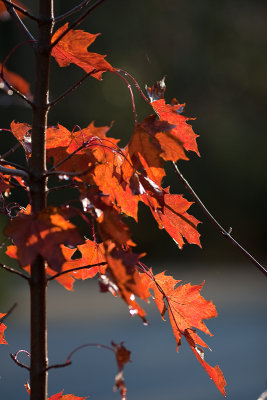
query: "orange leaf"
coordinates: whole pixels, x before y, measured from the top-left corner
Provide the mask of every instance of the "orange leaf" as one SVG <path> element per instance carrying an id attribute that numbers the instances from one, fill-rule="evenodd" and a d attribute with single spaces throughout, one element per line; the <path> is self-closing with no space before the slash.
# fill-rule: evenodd
<path id="1" fill-rule="evenodd" d="M 221 370 L 217 364 L 215 367 L 210 366 L 204 359 L 204 352 L 196 346 L 195 347 L 189 342 L 190 347 L 198 360 L 215 384 L 223 396 L 225 397 L 226 395 L 225 389 L 226 383 L 225 379 Z"/>
<path id="2" fill-rule="evenodd" d="M 176 280 L 171 276 L 166 276 L 164 272 L 153 276 L 151 269 L 147 274 L 140 274 L 144 285 L 149 289 L 153 289 L 156 304 L 160 312 L 163 319 L 167 309 L 168 311 L 170 322 L 177 344 L 177 352 L 181 343 L 182 334 L 185 337 L 198 360 L 214 382 L 222 394 L 225 396 L 225 392 L 224 387 L 226 383 L 222 373 L 218 366 L 212 367 L 204 361 L 204 350 L 197 345 L 208 348 L 205 342 L 196 334 L 195 329 L 196 328 L 207 334 L 212 335 L 202 319 L 209 319 L 217 316 L 217 312 L 213 303 L 204 299 L 200 294 L 204 282 L 200 285 L 193 286 L 189 283 L 184 285 L 176 286 L 180 281 Z"/>
<path id="3" fill-rule="evenodd" d="M 182 144 L 185 150 L 190 150 L 196 152 L 199 156 L 196 139 L 199 136 L 194 133 L 191 125 L 187 124 L 187 120 L 194 120 L 194 118 L 189 118 L 184 116 L 180 114 L 180 110 L 183 109 L 184 105 L 178 104 L 174 99 L 172 104 L 166 104 L 164 99 L 160 99 L 152 102 L 151 105 L 157 114 L 159 115 L 160 119 L 166 121 L 170 124 L 175 125 L 171 132 Z"/>
<path id="4" fill-rule="evenodd" d="M 134 246 L 135 245 L 130 236 L 130 230 L 128 226 L 122 221 L 121 216 L 115 207 L 108 207 L 103 210 L 101 214 L 98 218 L 98 226 L 99 232 L 103 240 L 105 241 L 110 239 L 119 246 L 124 245 Z"/>
<path id="5" fill-rule="evenodd" d="M 63 389 L 62 391 L 58 393 L 51 396 L 48 400 L 84 400 L 88 398 L 86 397 L 79 397 L 72 394 L 63 395 Z"/>
<path id="6" fill-rule="evenodd" d="M 210 332 L 202 320 L 217 317 L 216 309 L 212 301 L 206 301 L 200 294 L 204 282 L 200 285 L 191 286 L 190 283 L 176 287 L 178 281 L 169 276 L 165 276 L 165 272 L 155 275 L 154 280 L 151 280 L 150 287 L 155 292 L 155 300 L 160 312 L 163 317 L 167 308 L 169 312 L 169 316 L 173 331 L 179 348 L 181 337 L 184 334 L 186 330 L 196 328 L 206 333 L 211 335 Z M 168 303 L 166 308 L 165 301 Z"/>
<path id="7" fill-rule="evenodd" d="M 20 142 L 24 149 L 26 154 L 29 155 L 31 152 L 31 135 L 29 131 L 31 130 L 31 126 L 29 124 L 25 123 L 17 123 L 13 120 L 10 125 L 11 129 L 12 132 L 15 138 Z"/>
<path id="8" fill-rule="evenodd" d="M 61 276 L 55 278 L 60 284 L 68 290 L 72 290 L 75 280 L 71 273 L 66 273 Z M 17 252 L 18 252 L 17 246 L 13 245 L 9 245 L 11 246 L 8 246 L 6 251 L 6 255 L 14 259 L 18 260 Z M 70 259 L 73 254 L 76 250 L 71 249 L 64 246 L 65 245 L 60 245 L 62 253 L 66 260 Z M 51 268 L 47 266 L 46 269 L 46 274 L 49 276 L 54 276 L 57 272 Z M 30 276 L 31 272 L 31 267 L 32 266 L 28 265 L 23 267 L 23 269 L 27 271 Z M 66 261 L 63 265 L 61 271 L 62 272 L 70 268 L 67 267 L 68 261 Z"/>
<path id="9" fill-rule="evenodd" d="M 142 171 L 144 167 L 143 158 L 146 162 L 146 172 L 149 178 L 159 185 L 161 184 L 162 178 L 166 175 L 163 167 L 163 163 L 160 157 L 160 150 L 154 136 L 158 130 L 148 129 L 149 124 L 145 125 L 148 119 L 143 122 L 143 123 L 136 126 L 132 137 L 128 146 L 128 149 L 131 160 L 136 170 Z M 166 125 L 161 123 L 161 130 L 165 129 Z"/>
<path id="10" fill-rule="evenodd" d="M 182 249 L 184 242 L 183 237 L 191 244 L 196 244 L 201 247 L 199 239 L 200 235 L 197 230 L 197 226 L 199 222 L 196 218 L 186 212 L 193 203 L 189 202 L 180 195 L 172 194 L 168 193 L 168 189 L 162 189 L 149 180 L 140 176 L 139 178 L 143 187 L 145 192 L 140 197 L 145 204 L 150 207 L 152 213 L 155 219 L 158 223 L 160 229 L 165 229 L 177 244 L 180 249 Z"/>
<path id="11" fill-rule="evenodd" d="M 6 328 L 6 327 L 1 321 L 1 319 L 7 314 L 5 313 L 0 313 L 0 344 L 6 344 L 7 346 L 7 343 L 4 337 L 4 332 Z"/>
<path id="12" fill-rule="evenodd" d="M 100 287 L 102 292 L 109 291 L 114 295 L 118 294 L 128 305 L 129 311 L 132 316 L 136 314 L 140 316 L 145 323 L 146 323 L 145 312 L 135 300 L 135 295 L 146 301 L 150 295 L 150 294 L 146 287 L 143 283 L 137 270 L 136 265 L 139 259 L 142 255 L 135 254 L 130 251 L 127 251 L 116 249 L 114 244 L 110 241 L 106 243 L 106 258 L 108 263 L 108 267 L 105 275 L 102 275 L 100 281 Z"/>
<path id="13" fill-rule="evenodd" d="M 170 153 L 170 146 L 172 142 L 178 151 L 177 145 L 181 144 L 186 151 L 190 150 L 196 152 L 199 156 L 196 140 L 198 136 L 193 131 L 192 127 L 186 123 L 189 120 L 193 120 L 196 118 L 189 118 L 182 115 L 185 104 L 179 104 L 175 97 L 170 104 L 165 104 L 164 95 L 166 88 L 165 81 L 165 77 L 160 81 L 156 82 L 151 88 L 147 87 L 147 91 L 151 101 L 151 105 L 161 120 L 167 121 L 170 125 L 175 125 L 171 131 L 171 135 L 167 138 L 163 135 L 163 137 L 158 136 L 158 140 L 166 147 L 162 156 L 166 161 L 168 160 L 177 161 L 179 158 L 188 159 L 180 149 L 175 155 Z"/>
<path id="14" fill-rule="evenodd" d="M 52 48 L 52 54 L 58 63 L 60 67 L 65 67 L 73 63 L 82 68 L 85 72 L 90 73 L 95 70 L 97 70 L 91 75 L 100 80 L 102 79 L 102 73 L 108 71 L 114 70 L 112 66 L 105 60 L 105 56 L 95 53 L 88 52 L 87 49 L 95 40 L 99 34 L 92 34 L 79 30 L 71 30 Z M 68 29 L 68 23 L 67 23 L 56 31 L 52 38 L 52 43 L 64 32 Z"/>
<path id="15" fill-rule="evenodd" d="M 84 280 L 89 278 L 93 278 L 97 273 L 104 273 L 106 268 L 105 266 L 98 266 L 90 267 L 90 265 L 106 262 L 105 251 L 103 243 L 98 244 L 90 240 L 86 240 L 84 244 L 77 246 L 79 251 L 81 252 L 82 256 L 81 258 L 72 259 L 67 261 L 63 264 L 63 270 L 67 270 L 69 269 L 83 267 L 88 265 L 88 268 L 75 271 L 72 272 L 72 276 L 76 279 L 80 279 Z"/>
<path id="16" fill-rule="evenodd" d="M 75 246 L 83 242 L 75 226 L 68 221 L 69 215 L 69 210 L 55 207 L 49 207 L 36 214 L 26 214 L 21 212 L 13 219 L 9 223 L 5 229 L 5 234 L 13 239 L 14 243 L 18 249 L 17 253 L 19 261 L 22 266 L 26 266 L 33 263 L 38 254 L 42 255 L 52 269 L 58 272 L 60 271 L 65 260 L 60 244 Z"/>
<path id="17" fill-rule="evenodd" d="M 30 86 L 28 82 L 25 80 L 19 75 L 15 73 L 10 71 L 5 67 L 3 69 L 3 76 L 4 78 L 7 82 L 21 93 L 30 98 L 31 98 Z M 4 90 L 9 93 L 9 88 L 5 85 L 4 81 L 3 81 L 0 76 L 0 87 Z M 0 72 L 2 68 L 2 65 L 0 62 Z M 0 4 L 0 12 L 1 14 L 1 2 Z M 0 14 L 0 19 L 1 19 L 1 15 Z"/>

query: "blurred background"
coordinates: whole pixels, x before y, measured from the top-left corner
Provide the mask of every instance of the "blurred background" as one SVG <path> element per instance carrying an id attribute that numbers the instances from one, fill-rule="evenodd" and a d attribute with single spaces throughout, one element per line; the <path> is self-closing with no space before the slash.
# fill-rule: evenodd
<path id="1" fill-rule="evenodd" d="M 266 207 L 267 91 L 267 0 L 227 0 L 223 2 L 207 0 L 167 0 L 163 3 L 158 0 L 134 1 L 106 0 L 78 27 L 93 33 L 102 32 L 89 50 L 107 55 L 107 61 L 133 75 L 142 87 L 149 86 L 166 75 L 166 101 L 176 97 L 181 103 L 186 102 L 185 116 L 198 118 L 191 123 L 199 137 L 198 142 L 201 158 L 189 153 L 190 162 L 179 162 L 180 169 L 208 208 L 225 228 L 233 227 L 233 236 L 261 262 L 266 263 Z M 200 225 L 202 248 L 186 245 L 181 253 L 165 231 L 160 231 L 150 215 L 142 206 L 139 213 L 140 225 L 130 222 L 134 240 L 139 245 L 137 251 L 147 251 L 146 263 L 158 272 L 165 268 L 178 279 L 198 283 L 206 279 L 205 297 L 213 300 L 219 310 L 219 318 L 208 322 L 208 327 L 216 335 L 207 342 L 213 350 L 205 359 L 213 365 L 218 362 L 226 377 L 228 399 L 255 400 L 264 389 L 267 379 L 267 352 L 266 343 L 267 315 L 267 281 L 237 250 L 216 231 L 197 206 L 193 205 L 189 211 L 204 223 Z M 49 319 L 49 345 L 51 362 L 61 361 L 77 345 L 90 341 L 124 341 L 133 352 L 133 363 L 125 368 L 130 400 L 137 399 L 220 399 L 220 394 L 184 345 L 177 356 L 170 328 L 163 324 L 151 304 L 148 309 L 151 326 L 143 329 L 139 320 L 127 318 L 127 310 L 120 301 L 97 293 L 97 284 L 84 282 L 72 295 L 55 285 L 51 287 Z M 102 83 L 90 78 L 80 87 L 51 111 L 48 124 L 60 123 L 71 130 L 76 124 L 83 128 L 93 120 L 97 126 L 114 123 L 109 135 L 121 139 L 121 146 L 125 145 L 132 134 L 134 123 L 129 93 L 123 81 L 111 73 L 104 73 Z M 6 399 L 14 397 L 28 398 L 21 386 L 26 378 L 25 372 L 12 365 L 7 353 L 29 347 L 27 289 L 18 285 L 17 280 L 1 270 L 0 288 L 1 312 L 5 312 L 16 300 L 19 305 L 7 322 L 9 348 L 1 348 L 0 375 L 0 391 Z M 49 394 L 59 392 L 64 386 L 65 392 L 100 400 L 120 398 L 118 394 L 110 393 L 115 365 L 112 355 L 103 354 L 104 350 L 87 350 L 76 356 L 75 364 L 67 369 L 51 373 Z M 13 96 L 8 96 L 1 92 L 0 97 L 0 128 L 9 128 L 11 120 L 31 123 L 31 111 Z M 61 70 L 52 59 L 51 98 L 55 98 L 77 81 L 84 72 L 74 65 Z M 14 53 L 7 64 L 9 69 L 22 75 L 33 87 L 34 65 L 31 49 L 25 44 Z M 16 44 L 24 40 L 14 24 L 9 20 L 0 22 L 0 59 L 1 63 Z M 192 200 L 170 170 L 164 184 L 171 185 L 171 193 L 184 193 L 187 200 Z M 136 90 L 135 99 L 140 120 L 151 112 Z M 59 15 L 80 2 L 56 0 L 54 14 Z M 8 133 L 2 132 L 1 154 L 15 142 Z M 24 3 L 33 13 L 37 13 L 37 1 L 25 0 Z M 36 30 L 32 21 L 24 20 L 34 34 Z M 24 162 L 22 153 L 16 153 L 16 162 Z M 2 251 L 1 262 L 6 261 Z"/>

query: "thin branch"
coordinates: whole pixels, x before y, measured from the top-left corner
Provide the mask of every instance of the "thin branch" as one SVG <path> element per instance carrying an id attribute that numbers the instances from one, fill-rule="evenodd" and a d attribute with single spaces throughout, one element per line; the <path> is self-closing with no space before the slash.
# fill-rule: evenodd
<path id="1" fill-rule="evenodd" d="M 4 154 L 0 156 L 0 160 L 2 160 L 8 157 L 16 151 L 21 145 L 21 143 L 19 142 L 17 143 L 15 144 L 17 145 L 15 145 L 5 153 Z"/>
<path id="2" fill-rule="evenodd" d="M 0 158 L 0 164 L 2 164 L 7 165 L 12 167 L 12 166 L 17 169 L 19 170 L 26 171 L 24 172 L 29 173 L 29 170 L 28 169 L 24 167 L 19 164 L 15 163 L 11 161 L 8 161 L 4 159 L 1 156 Z M 20 143 L 17 144 L 21 145 Z"/>
<path id="3" fill-rule="evenodd" d="M 13 86 L 9 84 L 9 83 L 5 78 L 3 74 L 3 64 L 2 66 L 2 70 L 0 72 L 0 76 L 3 81 L 10 90 L 16 94 L 22 99 L 26 102 L 32 107 L 33 107 L 33 105 L 32 101 Z"/>
<path id="4" fill-rule="evenodd" d="M 227 239 L 231 241 L 233 245 L 237 247 L 266 277 L 267 275 L 267 271 L 264 266 L 263 266 L 244 248 L 231 236 L 231 227 L 228 231 L 224 229 L 208 210 L 190 185 L 180 172 L 176 164 L 173 162 L 173 166 L 177 176 L 179 179 L 183 184 L 187 190 L 192 196 L 196 202 L 207 216 L 212 223 L 214 224 L 218 231 L 224 235 Z"/>
<path id="5" fill-rule="evenodd" d="M 83 0 L 81 3 L 65 13 L 55 18 L 54 17 L 54 22 L 56 23 L 61 21 L 72 15 L 77 12 L 84 8 L 91 0 Z"/>
<path id="6" fill-rule="evenodd" d="M 7 10 L 11 17 L 12 18 L 14 19 L 17 25 L 22 32 L 26 39 L 31 41 L 31 43 L 36 41 L 35 40 L 35 39 L 30 32 L 21 19 L 15 9 L 16 8 L 12 2 L 4 0 L 3 3 L 4 1 Z M 26 11 L 22 9 L 20 11 L 24 13 Z M 33 43 L 32 46 L 34 47 Z"/>
<path id="7" fill-rule="evenodd" d="M 131 86 L 125 77 L 124 77 L 117 71 L 112 71 L 113 73 L 117 75 L 125 82 L 130 93 L 131 100 L 133 113 L 134 115 L 135 124 L 138 124 L 138 120 L 137 115 L 135 104 L 133 93 Z"/>
<path id="8" fill-rule="evenodd" d="M 109 346 L 104 345 L 96 343 L 88 343 L 79 346 L 72 351 L 68 356 L 65 362 L 66 363 L 59 364 L 55 364 L 48 367 L 47 370 L 54 368 L 60 368 L 68 366 L 71 364 L 71 357 L 78 351 L 84 348 L 89 347 L 94 347 L 106 349 L 115 353 L 114 349 Z"/>
<path id="9" fill-rule="evenodd" d="M 17 306 L 17 303 L 14 303 L 13 305 L 9 310 L 0 320 L 0 325 L 4 322 L 13 311 Z"/>
<path id="10" fill-rule="evenodd" d="M 20 362 L 19 362 L 17 358 L 18 354 L 22 352 L 27 354 L 30 358 L 30 354 L 25 350 L 20 350 L 18 351 L 14 354 L 10 353 L 10 355 L 14 362 L 19 366 L 28 370 L 29 371 L 30 371 L 30 367 L 29 367 L 24 364 Z"/>
<path id="11" fill-rule="evenodd" d="M 15 274 L 27 280 L 28 281 L 29 281 L 29 277 L 28 277 L 21 272 L 15 269 L 5 265 L 1 264 L 0 263 L 0 268 L 2 268 L 7 271 Z"/>
<path id="12" fill-rule="evenodd" d="M 130 78 L 134 83 L 134 84 L 139 92 L 140 92 L 141 95 L 146 102 L 151 105 L 151 103 L 147 97 L 145 95 L 140 86 L 133 76 L 126 71 L 122 69 L 118 68 L 117 67 L 117 72 L 121 72 L 126 76 Z"/>
<path id="13" fill-rule="evenodd" d="M 27 172 L 20 169 L 13 169 L 4 167 L 0 165 L 0 172 L 4 174 L 5 175 L 15 176 L 19 176 L 25 179 L 27 179 L 29 178 L 29 174 Z"/>
<path id="14" fill-rule="evenodd" d="M 39 19 L 33 15 L 25 9 L 20 6 L 16 4 L 13 4 L 11 1 L 7 0 L 2 0 L 2 2 L 6 5 L 6 9 L 8 5 L 9 5 L 16 10 L 20 12 L 31 19 L 37 21 L 38 23 Z"/>
<path id="15" fill-rule="evenodd" d="M 52 187 L 47 189 L 46 192 L 50 194 L 51 192 L 64 189 L 74 188 L 78 188 L 80 183 L 81 182 L 74 182 L 76 183 L 71 182 L 71 183 L 59 186 Z"/>
<path id="16" fill-rule="evenodd" d="M 92 6 L 88 8 L 86 12 L 82 15 L 67 28 L 51 45 L 51 49 L 52 48 L 57 45 L 57 44 L 69 31 L 73 29 L 81 23 L 90 13 L 102 3 L 105 1 L 103 0 L 97 0 Z"/>
<path id="17" fill-rule="evenodd" d="M 108 263 L 106 262 L 102 262 L 98 263 L 81 267 L 78 267 L 63 271 L 56 274 L 48 278 L 47 277 L 47 281 L 53 280 L 60 276 L 61 276 L 70 272 L 79 271 L 77 270 L 87 269 L 92 267 L 105 265 Z"/>
<path id="18" fill-rule="evenodd" d="M 90 72 L 85 74 L 81 79 L 70 88 L 68 89 L 61 95 L 56 99 L 49 103 L 49 106 L 50 108 L 54 106 L 59 102 L 62 100 L 69 94 L 77 88 L 78 88 L 83 81 L 89 76 L 93 74 L 96 70 L 95 68 L 94 70 Z"/>

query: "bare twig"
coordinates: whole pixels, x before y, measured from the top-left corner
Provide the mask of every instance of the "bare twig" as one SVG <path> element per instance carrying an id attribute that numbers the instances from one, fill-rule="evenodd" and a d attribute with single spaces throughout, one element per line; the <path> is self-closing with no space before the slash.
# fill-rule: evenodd
<path id="1" fill-rule="evenodd" d="M 16 151 L 21 145 L 19 142 L 17 143 L 15 144 L 17 145 L 15 145 L 5 153 L 2 155 L 0 157 L 1 160 L 6 158 L 8 157 Z"/>
<path id="2" fill-rule="evenodd" d="M 65 13 L 55 18 L 54 17 L 54 22 L 56 23 L 61 21 L 79 11 L 83 9 L 91 0 L 83 0 L 81 3 Z"/>
<path id="3" fill-rule="evenodd" d="M 183 184 L 187 190 L 192 196 L 196 202 L 207 216 L 212 223 L 214 224 L 217 229 L 222 234 L 247 257 L 266 277 L 267 275 L 267 271 L 264 266 L 263 266 L 244 248 L 231 236 L 231 227 L 228 231 L 224 229 L 209 211 L 203 203 L 190 185 L 180 172 L 176 164 L 173 162 L 173 166 L 177 176 L 179 179 Z"/>
<path id="4" fill-rule="evenodd" d="M 25 36 L 27 40 L 30 40 L 32 46 L 35 47 L 34 45 L 35 39 L 30 32 L 21 19 L 16 11 L 13 3 L 8 1 L 4 0 L 5 5 L 7 10 L 11 17 L 12 18 L 14 19 L 17 25 L 22 32 L 24 36 Z M 26 11 L 23 9 L 19 10 L 24 13 Z"/>
<path id="5" fill-rule="evenodd" d="M 81 23 L 90 13 L 102 3 L 105 1 L 103 0 L 97 0 L 92 6 L 88 8 L 86 12 L 82 15 L 75 21 L 57 38 L 51 45 L 51 47 L 53 47 L 72 29 L 73 29 Z"/>
<path id="6" fill-rule="evenodd" d="M 1 268 L 7 271 L 15 274 L 27 280 L 28 281 L 29 281 L 29 277 L 28 277 L 21 272 L 15 269 L 5 265 L 1 264 L 0 263 L 0 268 Z"/>
<path id="7" fill-rule="evenodd" d="M 125 82 L 130 93 L 131 100 L 133 113 L 134 115 L 135 124 L 138 124 L 138 120 L 137 115 L 135 104 L 133 93 L 131 86 L 125 77 L 123 76 L 118 72 L 120 70 L 115 71 L 111 71 L 118 76 Z"/>
<path id="8" fill-rule="evenodd" d="M 108 263 L 106 262 L 102 262 L 98 263 L 81 267 L 78 267 L 63 271 L 56 274 L 48 278 L 47 277 L 47 281 L 53 280 L 60 276 L 61 276 L 70 272 L 79 271 L 77 270 L 87 269 L 92 267 L 105 265 Z"/>
<path id="9" fill-rule="evenodd" d="M 28 169 L 24 167 L 19 164 L 15 163 L 11 161 L 8 161 L 6 160 L 1 157 L 0 158 L 0 164 L 7 165 L 15 168 L 19 170 L 26 171 L 24 172 L 29 173 L 29 170 Z"/>
<path id="10" fill-rule="evenodd" d="M 135 85 L 137 89 L 140 93 L 144 100 L 149 104 L 151 104 L 151 103 L 147 97 L 145 95 L 140 86 L 133 76 L 126 71 L 122 69 L 118 68 L 117 67 L 117 72 L 121 72 L 126 76 L 130 78 L 134 83 L 134 85 Z"/>
<path id="11" fill-rule="evenodd" d="M 71 87 L 68 89 L 61 95 L 56 99 L 49 103 L 49 106 L 50 108 L 54 106 L 59 102 L 62 100 L 69 94 L 77 88 L 78 88 L 83 81 L 89 76 L 93 74 L 96 70 L 95 68 L 94 70 L 90 72 L 85 74 L 82 78 Z"/>
<path id="12" fill-rule="evenodd" d="M 20 6 L 16 4 L 13 4 L 12 1 L 6 0 L 2 0 L 2 2 L 6 5 L 6 9 L 9 5 L 10 6 L 16 10 L 20 12 L 31 19 L 37 21 L 38 23 L 39 19 L 26 10 Z"/>
<path id="13" fill-rule="evenodd" d="M 72 351 L 68 356 L 65 362 L 65 363 L 60 364 L 56 364 L 52 365 L 47 368 L 48 370 L 54 368 L 60 368 L 68 366 L 71 364 L 71 359 L 74 354 L 78 351 L 84 348 L 89 347 L 94 347 L 106 349 L 115 353 L 114 349 L 109 346 L 104 345 L 97 343 L 88 343 L 79 346 Z"/>
<path id="14" fill-rule="evenodd" d="M 29 353 L 25 350 L 20 350 L 18 351 L 14 354 L 10 353 L 10 355 L 14 362 L 19 366 L 28 370 L 29 371 L 30 371 L 30 367 L 29 367 L 24 364 L 20 362 L 19 362 L 17 358 L 19 353 L 24 353 L 28 355 L 30 358 L 30 353 Z"/>
<path id="15" fill-rule="evenodd" d="M 25 179 L 27 179 L 29 178 L 29 174 L 27 172 L 20 169 L 13 169 L 4 167 L 0 165 L 0 172 L 6 175 L 15 176 L 19 176 Z"/>

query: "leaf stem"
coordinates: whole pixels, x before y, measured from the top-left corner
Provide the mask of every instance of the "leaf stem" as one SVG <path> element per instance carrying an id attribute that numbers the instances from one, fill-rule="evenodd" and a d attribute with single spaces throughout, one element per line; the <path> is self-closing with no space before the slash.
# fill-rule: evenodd
<path id="1" fill-rule="evenodd" d="M 63 14 L 55 18 L 54 21 L 56 23 L 61 21 L 79 11 L 87 5 L 92 0 L 83 0 L 80 4 L 74 7 L 70 10 Z"/>
<path id="2" fill-rule="evenodd" d="M 15 274 L 27 280 L 28 281 L 29 281 L 29 277 L 28 277 L 21 272 L 15 269 L 5 265 L 1 264 L 0 263 L 0 268 L 1 268 L 7 271 Z"/>
<path id="3" fill-rule="evenodd" d="M 11 2 L 4 0 L 3 3 L 4 1 L 7 10 L 11 17 L 12 18 L 14 19 L 18 27 L 22 32 L 26 39 L 32 41 L 30 42 L 35 42 L 35 40 L 34 38 L 26 26 L 21 19 L 16 11 L 17 7 Z M 19 12 L 20 11 L 25 14 L 25 10 L 21 8 L 20 8 Z"/>
<path id="4" fill-rule="evenodd" d="M 63 271 L 56 274 L 48 278 L 47 277 L 47 281 L 53 280 L 60 276 L 61 276 L 70 272 L 78 271 L 79 270 L 86 269 L 97 266 L 102 266 L 107 264 L 107 262 L 102 262 L 98 263 L 81 267 L 78 267 Z"/>
<path id="5" fill-rule="evenodd" d="M 133 92 L 131 86 L 125 77 L 121 75 L 118 71 L 119 70 L 114 70 L 116 71 L 111 71 L 118 76 L 125 82 L 130 93 L 131 100 L 133 113 L 134 115 L 135 124 L 138 124 L 138 119 L 135 104 Z"/>
<path id="6" fill-rule="evenodd" d="M 10 149 L 5 153 L 4 154 L 0 156 L 0 160 L 2 160 L 8 157 L 12 154 L 21 146 L 20 142 L 17 143 Z"/>
<path id="7" fill-rule="evenodd" d="M 56 104 L 62 100 L 69 94 L 73 91 L 80 86 L 80 85 L 85 79 L 96 71 L 96 69 L 94 69 L 94 70 L 90 72 L 85 74 L 82 78 L 71 87 L 68 89 L 61 95 L 56 99 L 49 103 L 49 107 L 51 108 L 56 105 Z"/>
<path id="8" fill-rule="evenodd" d="M 196 202 L 200 207 L 209 219 L 221 234 L 222 234 L 236 247 L 267 277 L 267 271 L 264 266 L 259 263 L 252 255 L 233 238 L 231 234 L 231 227 L 228 231 L 224 229 L 209 211 L 200 199 L 188 182 L 183 176 L 174 161 L 172 164 L 178 178 L 183 184 L 187 190 L 192 196 Z"/>

